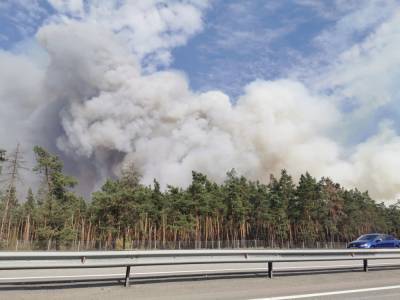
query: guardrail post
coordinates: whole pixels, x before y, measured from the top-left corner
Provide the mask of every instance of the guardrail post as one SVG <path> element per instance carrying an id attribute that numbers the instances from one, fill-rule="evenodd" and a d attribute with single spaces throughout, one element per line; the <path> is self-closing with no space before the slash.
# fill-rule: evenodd
<path id="1" fill-rule="evenodd" d="M 268 276 L 269 278 L 273 278 L 273 262 L 269 261 L 268 264 Z"/>
<path id="2" fill-rule="evenodd" d="M 124 285 L 125 287 L 129 287 L 130 272 L 131 266 L 128 265 L 126 268 L 125 284 Z"/>
<path id="3" fill-rule="evenodd" d="M 363 261 L 363 268 L 364 272 L 368 272 L 368 261 L 369 260 L 365 259 Z"/>

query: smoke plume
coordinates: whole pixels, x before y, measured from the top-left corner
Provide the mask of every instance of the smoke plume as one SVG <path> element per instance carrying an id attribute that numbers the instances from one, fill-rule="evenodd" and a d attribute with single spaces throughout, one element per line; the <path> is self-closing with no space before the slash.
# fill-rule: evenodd
<path id="1" fill-rule="evenodd" d="M 96 187 L 107 177 L 117 175 L 124 164 L 133 163 L 143 176 L 142 182 L 149 185 L 155 177 L 164 188 L 167 184 L 183 186 L 189 185 L 192 170 L 203 172 L 215 180 L 222 181 L 227 171 L 233 168 L 249 178 L 267 181 L 270 174 L 278 174 L 283 167 L 296 177 L 307 171 L 316 176 L 329 176 L 347 186 L 367 189 L 378 199 L 395 199 L 400 188 L 400 139 L 390 123 L 383 124 L 377 133 L 358 145 L 347 146 L 335 140 L 340 134 L 336 130 L 346 117 L 332 98 L 321 91 L 312 90 L 299 81 L 288 79 L 269 81 L 257 80 L 244 87 L 242 95 L 237 99 L 231 99 L 221 91 L 196 92 L 190 89 L 188 80 L 181 71 L 167 69 L 162 71 L 156 66 L 167 66 L 170 59 L 169 49 L 184 43 L 189 37 L 201 29 L 201 12 L 207 7 L 199 1 L 175 7 L 172 14 L 164 7 L 147 5 L 144 0 L 137 6 L 150 14 L 155 9 L 164 10 L 158 27 L 152 29 L 147 40 L 143 35 L 146 24 L 129 24 L 135 30 L 130 33 L 117 29 L 125 28 L 115 15 L 100 23 L 93 21 L 94 16 L 105 16 L 105 7 L 95 6 L 84 19 L 85 10 L 79 5 L 72 8 L 58 6 L 62 12 L 69 9 L 69 14 L 78 14 L 83 20 L 71 18 L 57 18 L 39 29 L 35 38 L 47 55 L 46 61 L 34 55 L 0 52 L 0 96 L 2 108 L 0 112 L 0 144 L 9 147 L 15 143 L 16 138 L 28 146 L 39 143 L 61 154 L 69 170 L 79 177 L 82 189 L 91 190 Z M 181 25 L 174 17 L 189 12 L 192 18 L 186 17 Z M 132 6 L 130 13 L 141 15 Z M 163 37 L 166 31 L 170 32 L 171 36 Z"/>

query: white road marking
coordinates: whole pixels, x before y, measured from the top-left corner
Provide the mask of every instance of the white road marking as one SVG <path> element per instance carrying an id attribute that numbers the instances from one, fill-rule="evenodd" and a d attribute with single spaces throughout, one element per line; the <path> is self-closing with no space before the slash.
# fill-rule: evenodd
<path id="1" fill-rule="evenodd" d="M 355 293 L 362 293 L 376 291 L 389 290 L 396 289 L 400 289 L 400 285 L 395 285 L 393 286 L 378 287 L 372 288 L 359 289 L 347 290 L 338 291 L 326 292 L 319 293 L 305 294 L 298 295 L 284 296 L 264 298 L 251 299 L 254 300 L 282 300 L 299 299 L 303 298 L 320 297 L 336 295 L 348 294 Z"/>
<path id="2" fill-rule="evenodd" d="M 266 268 L 253 268 L 251 269 L 223 269 L 217 270 L 213 269 L 209 270 L 192 270 L 170 271 L 146 272 L 131 272 L 131 276 L 140 275 L 152 275 L 173 274 L 192 273 L 194 274 L 204 272 L 221 272 L 226 271 L 224 272 L 233 271 L 247 271 L 266 270 Z M 0 281 L 20 280 L 41 279 L 54 279 L 67 278 L 98 277 L 107 277 L 120 276 L 125 277 L 125 273 L 121 273 L 119 274 L 97 274 L 75 275 L 70 275 L 50 276 L 46 276 L 24 277 L 16 277 L 0 278 Z"/>
<path id="3" fill-rule="evenodd" d="M 275 268 L 275 270 L 280 270 L 282 271 L 288 269 L 300 269 L 309 270 L 321 268 L 327 269 L 331 268 L 342 267 L 358 267 L 362 268 L 364 266 L 361 264 L 344 264 L 340 265 L 324 265 L 307 267 L 307 266 L 286 267 Z M 369 267 L 377 267 L 389 265 L 392 266 L 398 266 L 398 264 L 392 263 L 386 263 L 372 264 L 373 263 L 369 264 Z"/>
<path id="4" fill-rule="evenodd" d="M 99 274 L 79 275 L 70 275 L 50 276 L 45 276 L 25 277 L 14 277 L 4 278 L 0 278 L 0 281 L 21 280 L 25 280 L 40 279 L 51 279 L 70 278 L 74 278 L 93 277 L 106 277 L 121 276 L 125 276 L 125 274 L 121 274 L 123 273 L 119 274 Z"/>

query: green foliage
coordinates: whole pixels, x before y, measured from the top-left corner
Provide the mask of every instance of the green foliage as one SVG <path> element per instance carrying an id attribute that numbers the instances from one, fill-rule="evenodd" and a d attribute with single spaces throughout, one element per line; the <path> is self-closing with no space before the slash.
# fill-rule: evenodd
<path id="1" fill-rule="evenodd" d="M 63 163 L 57 156 L 51 155 L 48 151 L 41 147 L 35 145 L 34 152 L 36 157 L 37 165 L 32 170 L 42 175 L 43 181 L 47 188 L 47 195 L 51 198 L 53 198 L 59 201 L 66 201 L 67 189 L 75 186 L 78 182 L 73 177 L 67 176 L 62 173 L 63 169 Z"/>
<path id="2" fill-rule="evenodd" d="M 302 174 L 297 182 L 283 169 L 279 177 L 271 176 L 268 184 L 249 180 L 243 176 L 238 175 L 234 169 L 228 172 L 224 181 L 219 184 L 211 180 L 204 174 L 193 171 L 191 184 L 186 188 L 168 186 L 163 191 L 157 181 L 150 186 L 140 185 L 140 177 L 133 165 L 123 169 L 120 178 L 106 181 L 100 190 L 94 192 L 89 203 L 74 193 L 73 188 L 77 183 L 75 179 L 63 173 L 63 162 L 43 148 L 36 146 L 34 150 L 37 163 L 33 171 L 42 178 L 42 184 L 35 195 L 30 188 L 24 202 L 19 204 L 15 188 L 10 191 L 11 206 L 10 216 L 7 220 L 7 237 L 18 239 L 43 241 L 42 247 L 49 245 L 49 240 L 54 241 L 59 249 L 73 243 L 91 241 L 116 248 L 125 248 L 127 242 L 139 240 L 141 244 L 158 243 L 164 245 L 170 241 L 178 241 L 254 240 L 265 240 L 270 245 L 299 245 L 304 242 L 348 241 L 363 233 L 377 231 L 400 235 L 400 201 L 390 206 L 376 203 L 367 192 L 362 192 L 356 189 L 345 189 L 327 177 L 317 180 L 308 173 Z M 0 192 L 0 209 L 5 206 Z"/>
<path id="3" fill-rule="evenodd" d="M 76 220 L 80 218 L 86 214 L 86 205 L 84 200 L 70 191 L 78 182 L 72 177 L 68 176 L 63 173 L 63 163 L 58 157 L 51 154 L 42 147 L 35 146 L 34 151 L 36 158 L 36 166 L 32 170 L 42 176 L 42 186 L 38 194 L 36 202 L 31 190 L 28 191 L 27 200 L 24 205 L 24 214 L 38 226 L 34 233 L 35 237 L 39 240 L 55 240 L 58 246 L 60 241 L 69 241 L 73 236 L 77 237 L 76 224 Z"/>

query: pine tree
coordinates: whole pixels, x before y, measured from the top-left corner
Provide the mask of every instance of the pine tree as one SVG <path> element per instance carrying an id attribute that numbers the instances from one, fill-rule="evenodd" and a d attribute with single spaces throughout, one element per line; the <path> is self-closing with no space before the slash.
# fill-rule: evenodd
<path id="1" fill-rule="evenodd" d="M 271 243 L 278 242 L 282 245 L 288 238 L 290 242 L 292 239 L 292 235 L 290 227 L 290 220 L 289 216 L 291 212 L 290 212 L 289 208 L 291 207 L 295 197 L 295 186 L 293 182 L 292 177 L 288 174 L 286 170 L 282 170 L 280 179 L 278 180 L 272 175 L 268 187 L 271 194 L 271 199 L 270 208 L 272 215 L 272 222 L 269 229 L 269 234 L 271 238 Z"/>
<path id="2" fill-rule="evenodd" d="M 56 240 L 56 247 L 59 247 L 59 243 L 62 238 L 71 240 L 73 233 L 70 229 L 72 221 L 68 221 L 74 216 L 71 213 L 71 207 L 77 202 L 81 202 L 68 190 L 73 187 L 78 183 L 74 178 L 63 174 L 63 162 L 56 156 L 51 154 L 45 149 L 35 145 L 34 151 L 37 163 L 33 170 L 42 176 L 42 187 L 39 194 L 41 199 L 39 199 L 40 207 L 40 215 L 41 225 L 37 232 L 39 240 L 50 240 L 49 245 L 52 240 Z"/>

